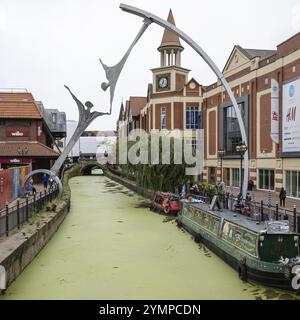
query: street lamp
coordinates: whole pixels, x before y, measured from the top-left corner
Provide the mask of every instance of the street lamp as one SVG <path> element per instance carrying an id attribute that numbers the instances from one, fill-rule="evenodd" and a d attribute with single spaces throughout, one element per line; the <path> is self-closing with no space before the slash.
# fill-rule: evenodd
<path id="1" fill-rule="evenodd" d="M 19 147 L 17 151 L 19 155 L 22 155 L 23 156 L 27 154 L 29 150 L 27 147 L 23 148 Z"/>
<path id="2" fill-rule="evenodd" d="M 236 152 L 238 152 L 239 153 L 241 157 L 240 160 L 241 158 L 240 167 L 240 181 L 241 179 L 240 188 L 240 194 L 243 194 L 243 182 L 242 167 L 243 157 L 245 153 L 248 149 L 249 148 L 245 145 L 244 141 L 241 145 L 236 146 Z M 248 169 L 246 168 L 245 168 L 246 170 Z"/>
<path id="3" fill-rule="evenodd" d="M 221 161 L 221 183 L 223 180 L 223 158 L 225 155 L 226 151 L 224 150 L 218 150 L 218 156 L 220 157 Z"/>

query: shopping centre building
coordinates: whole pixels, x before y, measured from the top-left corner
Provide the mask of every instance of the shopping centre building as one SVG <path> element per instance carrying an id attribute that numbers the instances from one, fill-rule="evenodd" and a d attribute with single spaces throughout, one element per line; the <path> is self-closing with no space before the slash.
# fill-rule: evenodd
<path id="1" fill-rule="evenodd" d="M 274 50 L 254 49 L 245 49 L 238 45 L 234 46 L 225 66 L 223 72 L 232 89 L 242 114 L 248 139 L 249 161 L 249 177 L 254 183 L 257 190 L 265 191 L 278 192 L 281 187 L 285 188 L 289 197 L 300 198 L 300 109 L 300 60 L 300 32 L 278 45 Z M 208 86 L 204 86 L 194 79 L 188 77 L 189 70 L 181 66 L 181 55 L 184 49 L 178 37 L 165 29 L 162 41 L 158 49 L 160 57 L 160 67 L 152 69 L 153 77 L 152 83 L 148 85 L 148 91 L 145 95 L 145 100 L 139 98 L 140 104 L 138 112 L 136 106 L 132 115 L 130 109 L 130 98 L 126 104 L 121 106 L 118 124 L 119 130 L 125 126 L 129 128 L 142 128 L 148 131 L 155 129 L 204 129 L 204 145 L 205 161 L 202 179 L 207 182 L 214 183 L 222 179 L 228 187 L 239 188 L 241 175 L 240 162 L 240 156 L 235 147 L 243 143 L 235 113 L 231 102 L 222 84 L 218 81 Z M 171 10 L 167 21 L 175 24 Z M 194 146 L 196 141 L 190 141 Z"/>

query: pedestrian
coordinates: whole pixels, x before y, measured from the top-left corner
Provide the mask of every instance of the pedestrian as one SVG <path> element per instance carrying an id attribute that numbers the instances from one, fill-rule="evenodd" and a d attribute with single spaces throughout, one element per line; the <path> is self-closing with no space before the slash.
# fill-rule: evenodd
<path id="1" fill-rule="evenodd" d="M 33 184 L 33 180 L 31 178 L 30 181 L 28 183 L 28 187 L 29 195 L 31 191 L 33 196 L 36 192 L 36 189 Z"/>
<path id="2" fill-rule="evenodd" d="M 248 191 L 253 191 L 254 185 L 253 179 L 252 181 L 251 178 L 248 182 Z"/>
<path id="3" fill-rule="evenodd" d="M 284 188 L 282 187 L 280 190 L 279 196 L 280 202 L 280 206 L 286 207 L 285 206 L 286 192 Z"/>
<path id="4" fill-rule="evenodd" d="M 44 187 L 45 191 L 47 189 L 49 180 L 49 176 L 46 174 L 44 174 L 42 178 L 42 180 Z"/>
<path id="5" fill-rule="evenodd" d="M 251 198 L 249 191 L 246 196 L 245 202 L 248 204 L 250 204 L 252 199 L 252 196 Z"/>

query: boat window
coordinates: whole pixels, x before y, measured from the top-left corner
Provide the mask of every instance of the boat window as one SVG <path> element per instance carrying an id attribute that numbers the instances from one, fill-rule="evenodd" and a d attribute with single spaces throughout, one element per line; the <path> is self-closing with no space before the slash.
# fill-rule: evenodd
<path id="1" fill-rule="evenodd" d="M 227 221 L 224 221 L 224 222 L 222 230 L 222 238 L 228 242 L 229 242 L 241 249 L 252 255 L 257 256 L 257 241 L 258 235 L 255 233 Z"/>
<path id="2" fill-rule="evenodd" d="M 220 218 L 210 214 L 192 206 L 190 206 L 186 205 L 184 211 L 184 216 L 185 216 L 190 219 L 195 223 L 196 223 L 201 227 L 207 230 L 208 230 L 216 235 L 218 235 L 218 233 L 220 225 Z"/>

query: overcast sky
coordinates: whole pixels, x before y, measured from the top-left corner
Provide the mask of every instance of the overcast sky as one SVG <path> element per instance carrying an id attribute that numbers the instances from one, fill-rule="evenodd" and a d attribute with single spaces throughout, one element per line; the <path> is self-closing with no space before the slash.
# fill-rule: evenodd
<path id="1" fill-rule="evenodd" d="M 47 108 L 58 108 L 66 113 L 68 119 L 78 119 L 77 107 L 63 85 L 67 84 L 82 102 L 89 100 L 93 102 L 97 110 L 109 111 L 109 91 L 103 92 L 100 87 L 102 81 L 106 80 L 98 59 L 100 56 L 107 65 L 113 65 L 119 61 L 136 35 L 142 24 L 142 19 L 119 10 L 120 1 L 114 0 L 107 1 L 97 0 L 0 0 L 0 88 L 27 88 L 34 96 L 36 100 L 41 100 Z M 194 39 L 211 57 L 222 70 L 234 45 L 238 44 L 246 48 L 275 49 L 278 44 L 300 31 L 300 0 L 188 0 L 145 0 L 141 1 L 125 0 L 123 2 L 151 12 L 166 19 L 170 8 L 172 8 L 177 26 Z M 118 82 L 113 107 L 113 114 L 96 120 L 89 128 L 101 130 L 114 129 L 122 99 L 125 101 L 131 95 L 146 96 L 148 82 L 152 82 L 151 68 L 159 67 L 159 55 L 157 51 L 163 32 L 162 27 L 152 24 L 137 44 L 127 62 Z M 190 76 L 206 86 L 217 79 L 197 54 L 184 43 L 185 50 L 182 55 L 182 66 L 192 70 Z"/>

